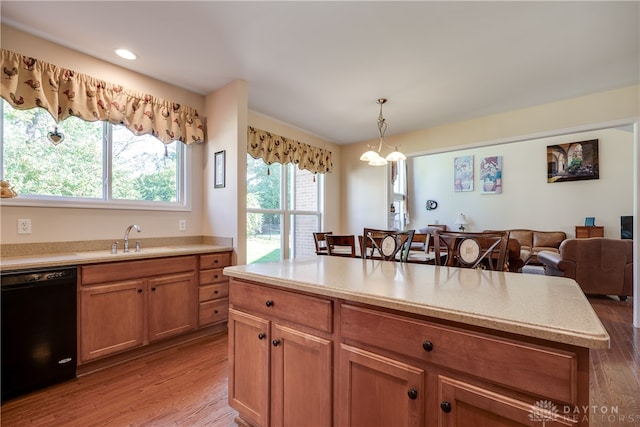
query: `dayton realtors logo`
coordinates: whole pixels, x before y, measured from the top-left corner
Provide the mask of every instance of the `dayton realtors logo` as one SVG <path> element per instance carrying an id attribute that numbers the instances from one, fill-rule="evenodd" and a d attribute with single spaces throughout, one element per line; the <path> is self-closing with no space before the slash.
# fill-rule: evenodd
<path id="1" fill-rule="evenodd" d="M 535 402 L 532 406 L 529 412 L 529 420 L 536 422 L 541 422 L 543 427 L 547 421 L 553 421 L 559 418 L 558 410 L 557 406 L 550 401 L 546 400 L 540 400 Z"/>
<path id="2" fill-rule="evenodd" d="M 572 422 L 588 422 L 597 421 L 601 424 L 609 423 L 616 426 L 621 424 L 638 425 L 634 423 L 640 423 L 640 415 L 636 414 L 620 414 L 618 406 L 566 406 L 559 407 L 552 402 L 547 400 L 539 400 L 532 405 L 529 411 L 529 419 L 533 422 L 541 422 L 541 426 L 545 426 L 546 422 L 562 420 Z"/>

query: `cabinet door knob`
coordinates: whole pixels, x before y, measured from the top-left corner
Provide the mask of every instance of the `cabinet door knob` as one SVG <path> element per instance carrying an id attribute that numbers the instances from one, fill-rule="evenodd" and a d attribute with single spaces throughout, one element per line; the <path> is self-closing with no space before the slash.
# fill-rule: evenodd
<path id="1" fill-rule="evenodd" d="M 216 291 L 214 291 L 214 294 L 218 294 L 219 293 L 216 289 Z"/>
<path id="2" fill-rule="evenodd" d="M 432 351 L 433 349 L 433 344 L 432 342 L 427 340 L 428 341 L 424 341 L 422 345 L 424 350 L 428 352 Z"/>
<path id="3" fill-rule="evenodd" d="M 277 339 L 276 339 L 272 341 L 273 346 L 276 347 L 279 345 L 280 345 L 281 341 Z"/>
<path id="4" fill-rule="evenodd" d="M 152 291 L 156 291 L 156 287 L 152 287 L 151 289 Z"/>
<path id="5" fill-rule="evenodd" d="M 440 403 L 440 406 L 443 412 L 447 413 L 451 412 L 452 408 L 451 403 L 448 401 L 444 401 Z"/>
<path id="6" fill-rule="evenodd" d="M 138 288 L 137 291 L 138 293 L 142 293 L 144 291 L 140 288 Z"/>
<path id="7" fill-rule="evenodd" d="M 214 279 L 217 279 L 218 277 L 218 275 L 214 275 Z"/>
<path id="8" fill-rule="evenodd" d="M 274 304 L 275 303 L 271 300 L 267 300 L 265 304 L 266 304 L 267 307 L 272 307 Z"/>
<path id="9" fill-rule="evenodd" d="M 214 310 L 214 314 L 218 314 L 218 310 Z"/>
<path id="10" fill-rule="evenodd" d="M 258 339 L 261 340 L 263 340 L 266 336 L 266 334 L 264 333 L 259 333 L 258 335 Z"/>
<path id="11" fill-rule="evenodd" d="M 414 389 L 409 389 L 408 391 L 408 395 L 411 400 L 416 400 L 418 396 L 418 391 Z"/>
<path id="12" fill-rule="evenodd" d="M 214 263 L 217 264 L 219 262 L 216 258 L 216 260 L 214 260 Z"/>

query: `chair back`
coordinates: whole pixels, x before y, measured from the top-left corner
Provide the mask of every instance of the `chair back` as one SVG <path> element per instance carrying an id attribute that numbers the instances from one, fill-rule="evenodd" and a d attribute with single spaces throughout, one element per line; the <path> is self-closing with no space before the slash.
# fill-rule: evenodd
<path id="1" fill-rule="evenodd" d="M 425 251 L 426 253 L 426 247 L 427 249 L 430 239 L 428 234 L 424 233 L 414 233 L 413 240 L 412 238 L 411 250 L 418 251 Z"/>
<path id="2" fill-rule="evenodd" d="M 325 237 L 328 251 L 328 255 L 335 256 L 352 257 L 356 257 L 356 250 L 355 235 L 341 235 L 327 234 Z"/>
<path id="3" fill-rule="evenodd" d="M 466 268 L 479 268 L 500 271 L 507 271 L 506 261 L 507 248 L 509 237 L 509 231 L 502 231 L 475 233 L 470 232 L 436 231 L 434 238 L 434 244 L 436 265 L 452 266 Z"/>
<path id="4" fill-rule="evenodd" d="M 425 247 L 425 252 L 429 252 L 434 251 L 434 240 L 435 242 L 434 236 L 437 231 L 446 231 L 447 226 L 442 224 L 435 224 L 429 225 L 427 227 L 420 229 L 420 232 L 426 234 L 427 236 Z"/>
<path id="5" fill-rule="evenodd" d="M 361 244 L 361 254 L 363 258 L 390 260 L 407 262 L 415 230 L 409 230 L 401 231 L 364 228 Z"/>
<path id="6" fill-rule="evenodd" d="M 329 231 L 327 232 L 313 232 L 314 241 L 316 253 L 318 255 L 324 255 L 328 254 L 328 249 L 326 243 L 326 235 L 333 233 Z"/>

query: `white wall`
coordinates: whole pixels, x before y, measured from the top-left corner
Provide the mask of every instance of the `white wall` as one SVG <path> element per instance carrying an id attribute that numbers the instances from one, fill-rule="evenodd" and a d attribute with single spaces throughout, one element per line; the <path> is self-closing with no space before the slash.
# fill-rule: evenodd
<path id="1" fill-rule="evenodd" d="M 588 128 L 592 129 L 606 127 L 613 122 L 633 123 L 640 116 L 640 85 L 619 89 L 518 110 L 430 128 L 386 138 L 390 145 L 399 147 L 402 151 L 410 156 L 499 144 L 577 132 Z M 342 151 L 344 180 L 342 221 L 343 227 L 352 234 L 366 226 L 386 225 L 386 210 L 388 206 L 387 171 L 385 167 L 372 167 L 358 159 L 367 145 L 378 141 L 365 141 L 345 146 Z M 527 216 L 527 222 L 536 220 Z M 541 173 L 545 175 L 546 165 Z"/>
<path id="2" fill-rule="evenodd" d="M 192 158 L 190 177 L 192 185 L 192 208 L 188 211 L 159 211 L 9 206 L 0 205 L 1 229 L 1 243 L 23 243 L 113 239 L 121 239 L 126 227 L 134 222 L 143 228 L 140 238 L 213 235 L 224 237 L 233 237 L 239 261 L 243 259 L 246 227 L 246 126 L 250 125 L 332 151 L 335 171 L 324 176 L 325 213 L 323 226 L 336 231 L 340 229 L 341 159 L 341 147 L 285 123 L 248 111 L 247 101 L 249 88 L 247 82 L 237 80 L 204 97 L 44 40 L 6 26 L 1 26 L 2 47 L 99 78 L 196 108 L 201 116 L 206 118 L 208 142 L 203 145 L 192 145 L 187 148 Z M 213 189 L 213 154 L 222 150 L 226 150 L 226 188 Z M 32 234 L 17 235 L 17 218 L 28 218 L 32 220 Z M 178 231 L 178 222 L 181 218 L 187 220 L 187 231 Z"/>
<path id="3" fill-rule="evenodd" d="M 487 229 L 527 228 L 541 230 L 565 231 L 569 237 L 574 237 L 575 225 L 584 225 L 585 216 L 595 217 L 597 225 L 605 226 L 605 237 L 620 238 L 620 216 L 633 214 L 633 133 L 628 130 L 608 129 L 478 148 L 415 157 L 410 159 L 410 180 L 413 184 L 410 195 L 412 228 L 418 229 L 438 221 L 454 230 L 458 228 L 453 222 L 460 212 L 465 214 L 468 222 L 467 231 L 480 231 Z M 600 179 L 594 180 L 547 183 L 546 146 L 593 139 L 599 139 L 599 155 Z M 502 155 L 503 177 L 503 190 L 501 194 L 483 194 L 479 177 L 479 168 L 481 157 Z M 474 155 L 474 192 L 453 192 L 453 166 L 454 158 L 463 155 Z M 424 209 L 427 198 L 438 201 L 438 208 L 431 211 Z"/>
<path id="4" fill-rule="evenodd" d="M 341 184 L 343 176 L 341 165 L 342 151 L 341 146 L 337 145 L 300 129 L 253 111 L 249 111 L 249 125 L 275 134 L 296 140 L 304 143 L 331 151 L 332 155 L 332 162 L 334 166 L 334 172 L 323 174 L 324 185 L 322 190 L 324 198 L 324 212 L 321 229 L 325 230 L 331 230 L 337 233 L 343 232 L 340 220 L 342 187 Z"/>
<path id="5" fill-rule="evenodd" d="M 142 227 L 139 238 L 186 236 L 202 236 L 203 212 L 202 198 L 203 164 L 204 147 L 200 145 L 192 145 L 187 148 L 192 157 L 192 167 L 190 171 L 190 179 L 192 183 L 192 211 L 155 211 L 120 209 L 92 209 L 10 206 L 0 205 L 0 233 L 3 244 L 12 243 L 56 242 L 83 240 L 122 239 L 126 227 L 130 224 L 137 223 Z M 204 97 L 83 54 L 43 40 L 6 26 L 1 26 L 2 48 L 30 56 L 111 82 L 121 84 L 125 87 L 153 94 L 159 97 L 196 108 L 201 116 L 205 116 Z M 32 234 L 17 235 L 17 218 L 28 218 L 32 220 Z M 181 218 L 187 220 L 187 231 L 178 231 L 178 222 Z"/>
<path id="6" fill-rule="evenodd" d="M 238 263 L 244 263 L 246 256 L 245 242 L 246 230 L 246 162 L 244 156 L 246 150 L 247 106 L 248 98 L 246 81 L 237 80 L 206 96 L 207 132 L 207 140 L 205 150 L 202 193 L 203 205 L 203 234 L 211 236 L 232 237 Z M 225 188 L 214 188 L 214 154 L 225 150 Z"/>

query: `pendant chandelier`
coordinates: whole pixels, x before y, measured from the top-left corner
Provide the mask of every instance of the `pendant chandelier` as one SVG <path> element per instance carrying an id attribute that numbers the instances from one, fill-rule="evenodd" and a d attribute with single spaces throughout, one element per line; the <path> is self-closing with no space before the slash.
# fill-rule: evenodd
<path id="1" fill-rule="evenodd" d="M 381 98 L 376 101 L 380 106 L 380 110 L 377 122 L 379 137 L 379 142 L 377 147 L 368 145 L 369 150 L 360 157 L 360 160 L 368 162 L 369 165 L 378 166 L 386 165 L 390 161 L 406 160 L 406 156 L 397 149 L 397 147 L 393 147 L 386 144 L 384 140 L 384 135 L 387 128 L 387 124 L 382 112 L 382 105 L 387 102 L 387 99 Z M 382 157 L 381 152 L 383 145 L 394 150 L 385 157 Z"/>

